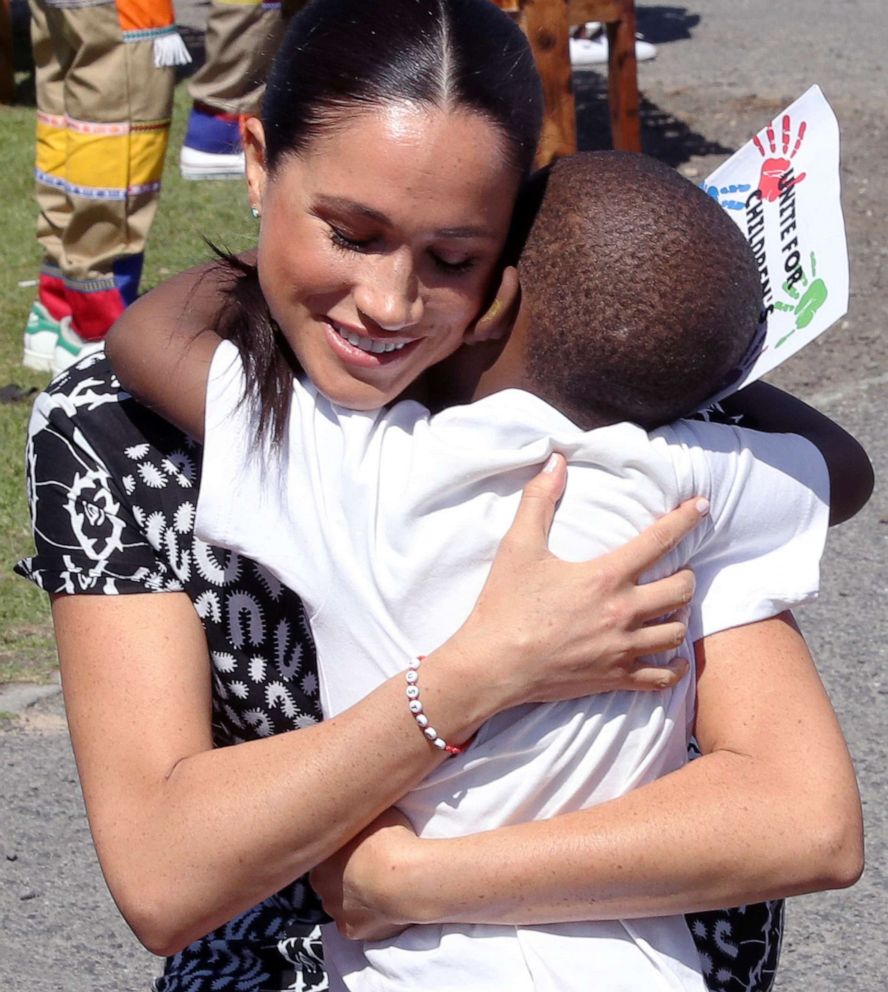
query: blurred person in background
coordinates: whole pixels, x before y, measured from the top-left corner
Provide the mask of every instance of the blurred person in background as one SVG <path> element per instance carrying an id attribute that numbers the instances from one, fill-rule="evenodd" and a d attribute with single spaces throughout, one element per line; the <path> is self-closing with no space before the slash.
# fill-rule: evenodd
<path id="1" fill-rule="evenodd" d="M 36 162 L 37 237 L 43 252 L 37 291 L 25 328 L 23 365 L 36 370 L 57 373 L 85 354 L 101 349 L 109 327 L 137 295 L 147 237 L 157 208 L 171 116 L 175 67 L 191 60 L 176 30 L 171 0 L 30 0 L 37 111 Z"/>
<path id="2" fill-rule="evenodd" d="M 189 91 L 193 102 L 180 155 L 180 166 L 182 177 L 189 180 L 212 179 L 240 179 L 244 173 L 244 157 L 241 139 L 241 124 L 245 117 L 259 114 L 268 68 L 281 40 L 288 18 L 304 5 L 305 0 L 212 0 L 206 28 L 206 61 L 189 82 Z"/>

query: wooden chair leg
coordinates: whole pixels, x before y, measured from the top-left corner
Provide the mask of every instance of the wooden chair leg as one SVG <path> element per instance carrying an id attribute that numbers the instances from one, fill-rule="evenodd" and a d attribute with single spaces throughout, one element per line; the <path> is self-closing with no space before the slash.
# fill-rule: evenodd
<path id="1" fill-rule="evenodd" d="M 542 82 L 545 105 L 545 114 L 540 144 L 537 153 L 537 166 L 543 166 L 560 156 L 571 154 L 577 150 L 577 129 L 569 46 L 569 2 L 565 0 L 543 3 L 525 2 L 521 3 L 522 25 L 527 35 Z"/>
<path id="2" fill-rule="evenodd" d="M 609 105 L 613 147 L 618 150 L 641 152 L 641 141 L 637 65 L 635 52 L 636 28 L 634 2 L 622 2 L 622 15 L 620 21 L 607 24 L 609 58 L 608 75 Z"/>
<path id="3" fill-rule="evenodd" d="M 559 156 L 574 153 L 577 148 L 577 130 L 569 47 L 571 21 L 601 20 L 606 23 L 609 47 L 608 86 L 612 142 L 615 149 L 637 152 L 641 151 L 641 140 L 635 40 L 636 29 L 634 0 L 494 0 L 500 8 L 516 17 L 527 35 L 542 80 L 545 103 L 545 116 L 541 141 L 537 156 L 537 164 L 543 166 Z"/>

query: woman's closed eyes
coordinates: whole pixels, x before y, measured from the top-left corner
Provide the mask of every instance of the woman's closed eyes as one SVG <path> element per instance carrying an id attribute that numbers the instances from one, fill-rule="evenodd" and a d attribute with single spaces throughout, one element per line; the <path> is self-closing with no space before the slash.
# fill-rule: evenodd
<path id="1" fill-rule="evenodd" d="M 385 250 L 384 240 L 380 237 L 358 237 L 333 224 L 328 222 L 330 242 L 337 250 L 366 254 Z M 428 250 L 428 255 L 434 265 L 442 272 L 446 274 L 459 274 L 470 271 L 477 263 L 477 259 L 472 255 L 456 258 L 448 258 L 436 251 Z"/>

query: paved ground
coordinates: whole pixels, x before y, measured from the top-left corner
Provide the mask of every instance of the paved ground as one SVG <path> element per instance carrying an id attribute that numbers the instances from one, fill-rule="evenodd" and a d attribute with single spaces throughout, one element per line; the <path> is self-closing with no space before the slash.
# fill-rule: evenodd
<path id="1" fill-rule="evenodd" d="M 842 129 L 844 202 L 852 263 L 852 304 L 846 321 L 789 363 L 775 378 L 833 416 L 864 441 L 881 476 L 886 470 L 885 397 L 888 378 L 885 293 L 888 289 L 884 227 L 888 187 L 883 163 L 888 117 L 884 60 L 888 45 L 881 0 L 845 0 L 839 18 L 826 0 L 708 0 L 689 7 L 641 4 L 640 27 L 659 47 L 658 58 L 640 69 L 647 149 L 701 178 L 814 81 L 820 84 L 835 109 Z M 141 992 L 155 964 L 133 940 L 106 893 L 91 849 L 58 697 L 50 695 L 0 732 L 0 987 L 13 990 L 37 987 L 75 992 Z M 888 982 L 883 919 L 886 902 L 886 665 L 888 658 L 885 599 L 888 594 L 888 505 L 881 487 L 862 515 L 832 534 L 824 570 L 822 599 L 800 617 L 844 726 L 857 764 L 866 815 L 869 866 L 863 880 L 852 890 L 792 900 L 779 984 L 780 992 L 881 992 Z M 583 144 L 593 146 L 601 119 L 600 77 L 585 72 L 577 81 Z M 178 5 L 196 43 L 205 8 L 191 3 Z"/>

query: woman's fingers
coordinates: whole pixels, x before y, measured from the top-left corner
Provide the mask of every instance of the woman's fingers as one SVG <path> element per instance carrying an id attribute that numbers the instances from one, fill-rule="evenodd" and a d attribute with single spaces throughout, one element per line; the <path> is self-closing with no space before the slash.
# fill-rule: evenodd
<path id="1" fill-rule="evenodd" d="M 687 634 L 687 624 L 679 620 L 673 620 L 642 627 L 632 632 L 629 644 L 629 653 L 633 658 L 671 651 L 681 646 Z"/>
<path id="2" fill-rule="evenodd" d="M 684 658 L 677 658 L 662 666 L 656 666 L 645 663 L 644 659 L 639 659 L 635 667 L 626 677 L 626 683 L 620 688 L 635 691 L 660 691 L 672 688 L 686 675 L 689 669 L 689 661 Z"/>
<path id="3" fill-rule="evenodd" d="M 637 585 L 639 576 L 696 527 L 709 509 L 706 501 L 695 497 L 665 516 L 624 547 L 584 563 L 563 562 L 548 551 L 548 534 L 567 477 L 564 457 L 555 454 L 524 489 L 515 519 L 500 545 L 474 610 L 450 642 L 457 656 L 497 666 L 502 701 L 497 710 L 522 703 L 566 699 L 616 689 L 661 689 L 675 683 L 685 669 L 674 661 L 668 669 L 635 662 L 639 657 L 674 651 L 686 638 L 686 619 L 675 612 L 688 605 L 694 591 L 694 575 L 686 569 L 656 582 Z"/>
<path id="4" fill-rule="evenodd" d="M 563 455 L 554 452 L 539 473 L 524 487 L 520 503 L 511 527 L 504 537 L 502 544 L 510 544 L 514 545 L 531 543 L 538 546 L 540 552 L 547 553 L 548 535 L 557 505 L 563 493 L 566 480 L 566 461 Z"/>
<path id="5" fill-rule="evenodd" d="M 680 570 L 672 575 L 655 581 L 641 584 L 635 587 L 634 598 L 635 614 L 639 623 L 655 622 L 658 618 L 670 618 L 676 611 L 684 609 L 692 600 L 695 590 L 695 576 L 689 568 Z"/>
<path id="6" fill-rule="evenodd" d="M 624 567 L 636 578 L 649 568 L 671 550 L 699 524 L 709 511 L 709 502 L 705 499 L 696 497 L 686 501 L 678 507 L 658 520 L 622 548 L 612 553 L 612 557 L 617 567 Z"/>

